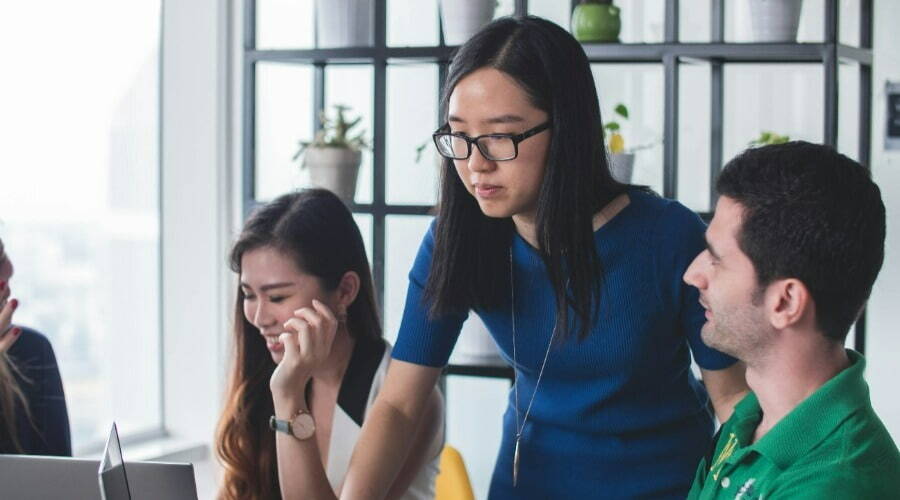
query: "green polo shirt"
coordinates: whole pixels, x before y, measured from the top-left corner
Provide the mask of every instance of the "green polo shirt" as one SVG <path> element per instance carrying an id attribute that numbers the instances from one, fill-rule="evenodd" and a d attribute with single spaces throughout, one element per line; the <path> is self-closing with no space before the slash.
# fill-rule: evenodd
<path id="1" fill-rule="evenodd" d="M 797 406 L 757 442 L 751 444 L 755 430 L 762 418 L 762 412 L 755 394 L 751 392 L 735 407 L 734 414 L 722 427 L 714 452 L 700 462 L 688 499 L 695 500 L 728 499 L 740 500 L 767 499 L 900 499 L 900 452 L 871 406 L 868 388 L 863 376 L 866 361 L 858 352 L 847 349 L 851 365 L 830 380 Z"/>

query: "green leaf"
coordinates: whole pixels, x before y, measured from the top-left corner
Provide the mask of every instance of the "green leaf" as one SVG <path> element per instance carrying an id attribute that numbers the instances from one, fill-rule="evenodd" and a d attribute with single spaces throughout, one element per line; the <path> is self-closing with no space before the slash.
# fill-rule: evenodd
<path id="1" fill-rule="evenodd" d="M 609 122 L 605 124 L 604 129 L 611 131 L 616 131 L 620 130 L 620 126 L 617 122 L 613 121 L 614 122 Z"/>
<path id="2" fill-rule="evenodd" d="M 629 117 L 629 113 L 628 109 L 625 105 L 620 103 L 615 107 L 614 111 L 618 114 L 626 119 L 630 118 Z"/>

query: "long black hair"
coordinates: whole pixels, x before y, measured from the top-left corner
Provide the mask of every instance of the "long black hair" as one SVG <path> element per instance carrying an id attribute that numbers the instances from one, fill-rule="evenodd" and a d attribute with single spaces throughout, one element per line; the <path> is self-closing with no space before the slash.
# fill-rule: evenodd
<path id="1" fill-rule="evenodd" d="M 447 118 L 449 99 L 457 83 L 468 74 L 485 67 L 494 68 L 510 76 L 527 94 L 532 104 L 547 113 L 552 127 L 547 163 L 537 202 L 536 238 L 556 299 L 556 320 L 562 339 L 569 336 L 569 307 L 573 310 L 578 321 L 578 335 L 581 340 L 587 336 L 599 306 L 602 265 L 594 245 L 593 220 L 594 214 L 631 187 L 616 181 L 611 175 L 603 140 L 601 119 L 594 81 L 588 60 L 580 44 L 566 31 L 550 21 L 530 16 L 519 18 L 501 18 L 488 25 L 462 46 L 453 58 L 442 95 L 442 115 Z M 514 232 L 512 220 L 486 217 L 456 174 L 451 160 L 444 159 L 432 265 L 425 293 L 434 315 L 473 308 L 492 309 L 506 304 L 509 293 L 510 264 L 508 254 Z"/>

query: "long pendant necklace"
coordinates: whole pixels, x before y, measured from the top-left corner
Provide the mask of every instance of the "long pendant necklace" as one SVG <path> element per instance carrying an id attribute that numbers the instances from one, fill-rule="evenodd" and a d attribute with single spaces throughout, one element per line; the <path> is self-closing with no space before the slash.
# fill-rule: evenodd
<path id="1" fill-rule="evenodd" d="M 514 380 L 514 387 L 516 418 L 516 432 L 513 462 L 513 487 L 516 487 L 519 467 L 520 451 L 520 443 L 523 431 L 540 384 L 541 380 L 557 330 L 557 324 L 555 324 L 552 332 L 531 398 L 521 423 L 519 421 L 518 375 Z M 515 288 L 513 260 L 512 246 L 510 246 L 509 254 L 510 274 L 511 302 L 512 336 L 514 369 L 518 369 L 516 346 L 516 324 L 515 301 Z"/>

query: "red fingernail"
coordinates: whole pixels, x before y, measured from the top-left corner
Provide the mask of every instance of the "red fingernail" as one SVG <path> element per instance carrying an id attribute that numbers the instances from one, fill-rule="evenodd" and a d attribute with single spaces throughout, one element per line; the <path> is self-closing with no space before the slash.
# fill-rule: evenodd
<path id="1" fill-rule="evenodd" d="M 13 336 L 17 336 L 21 333 L 21 329 L 19 328 L 14 328 L 14 329 L 12 333 Z"/>
<path id="2" fill-rule="evenodd" d="M 10 303 L 13 310 L 15 310 L 16 309 L 18 305 L 18 300 L 16 299 L 14 299 L 10 301 Z"/>
<path id="3" fill-rule="evenodd" d="M 6 285 L 6 282 L 4 281 L 2 282 L 0 282 L 0 290 L 1 290 L 5 289 Z"/>

